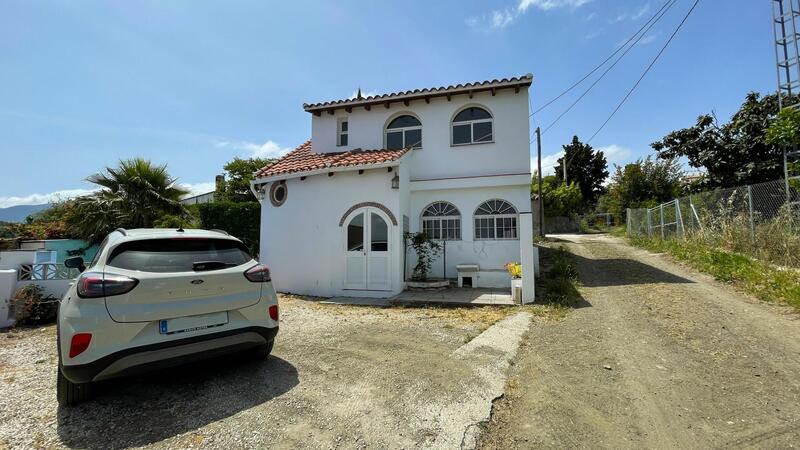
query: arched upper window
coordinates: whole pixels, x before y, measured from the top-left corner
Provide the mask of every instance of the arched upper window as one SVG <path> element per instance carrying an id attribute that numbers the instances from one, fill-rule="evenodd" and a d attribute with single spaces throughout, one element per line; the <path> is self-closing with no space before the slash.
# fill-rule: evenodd
<path id="1" fill-rule="evenodd" d="M 438 201 L 431 204 L 423 210 L 422 217 L 422 230 L 430 239 L 455 240 L 461 240 L 461 215 L 458 209 L 450 203 L 442 201 Z"/>
<path id="2" fill-rule="evenodd" d="M 478 143 L 493 142 L 493 119 L 490 113 L 484 109 L 479 107 L 468 107 L 459 112 L 453 119 L 452 128 L 452 145 L 458 145 Z"/>
<path id="3" fill-rule="evenodd" d="M 401 115 L 391 121 L 387 126 L 385 133 L 386 149 L 418 148 L 422 148 L 422 127 L 420 122 L 416 117 L 409 115 Z"/>
<path id="4" fill-rule="evenodd" d="M 506 201 L 497 199 L 493 199 L 482 203 L 476 210 L 474 216 L 474 235 L 476 240 L 497 239 L 518 239 L 517 224 L 517 211 L 515 207 Z"/>

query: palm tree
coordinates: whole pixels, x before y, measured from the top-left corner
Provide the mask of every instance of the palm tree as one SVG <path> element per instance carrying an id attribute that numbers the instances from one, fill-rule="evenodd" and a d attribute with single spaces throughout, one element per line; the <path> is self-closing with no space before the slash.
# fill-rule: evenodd
<path id="1" fill-rule="evenodd" d="M 165 215 L 188 216 L 188 212 L 179 200 L 189 192 L 176 186 L 176 180 L 169 175 L 166 165 L 155 165 L 148 160 L 140 158 L 119 161 L 118 167 L 106 167 L 105 171 L 88 177 L 86 180 L 101 187 L 99 191 L 90 195 L 76 198 L 73 203 L 74 209 L 68 221 L 71 231 L 79 237 L 92 242 L 98 242 L 109 232 L 119 227 L 132 228 L 152 228 L 155 221 Z"/>
<path id="2" fill-rule="evenodd" d="M 142 158 L 135 158 L 127 160 L 122 160 L 117 168 L 107 167 L 104 173 L 96 174 L 87 178 L 87 180 L 104 188 L 121 201 L 122 211 L 128 216 L 127 226 L 131 228 L 149 228 L 153 226 L 154 220 L 165 214 L 172 214 L 183 215 L 187 212 L 179 200 L 189 192 L 175 186 L 176 180 L 169 175 L 166 165 L 157 166 Z"/>

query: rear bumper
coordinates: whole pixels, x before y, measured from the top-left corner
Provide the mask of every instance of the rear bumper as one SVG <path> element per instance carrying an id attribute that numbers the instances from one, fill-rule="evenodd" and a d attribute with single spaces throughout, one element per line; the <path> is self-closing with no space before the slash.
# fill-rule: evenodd
<path id="1" fill-rule="evenodd" d="M 226 331 L 126 349 L 106 356 L 90 363 L 79 365 L 63 365 L 61 370 L 65 377 L 76 384 L 130 375 L 184 364 L 195 361 L 223 355 L 232 351 L 241 350 L 265 344 L 274 339 L 278 332 L 278 327 L 271 328 L 263 327 L 246 327 Z"/>

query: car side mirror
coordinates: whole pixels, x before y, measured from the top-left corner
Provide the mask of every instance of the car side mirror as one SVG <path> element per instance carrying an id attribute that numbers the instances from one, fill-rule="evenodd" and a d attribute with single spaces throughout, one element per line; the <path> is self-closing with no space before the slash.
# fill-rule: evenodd
<path id="1" fill-rule="evenodd" d="M 77 269 L 82 272 L 86 269 L 86 267 L 83 258 L 79 256 L 68 258 L 64 261 L 64 265 L 68 268 L 73 268 Z"/>

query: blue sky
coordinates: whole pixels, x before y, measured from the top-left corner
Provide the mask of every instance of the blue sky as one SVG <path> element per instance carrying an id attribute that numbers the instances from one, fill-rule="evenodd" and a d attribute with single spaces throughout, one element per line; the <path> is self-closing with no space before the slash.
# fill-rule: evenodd
<path id="1" fill-rule="evenodd" d="M 665 2 L 661 0 L 598 0 L 418 1 L 390 2 L 356 1 L 318 2 L 211 1 L 47 2 L 5 1 L 0 20 L 0 150 L 4 167 L 0 179 L 0 207 L 45 201 L 56 195 L 75 195 L 92 187 L 82 179 L 122 158 L 141 156 L 169 165 L 170 172 L 197 192 L 207 190 L 224 163 L 236 156 L 277 155 L 309 138 L 310 120 L 301 103 L 349 97 L 360 86 L 364 92 L 378 93 L 533 73 L 532 101 L 535 109 L 585 74 L 631 35 Z M 692 125 L 699 114 L 714 111 L 724 120 L 738 108 L 748 91 L 769 92 L 776 88 L 769 1 L 745 0 L 702 0 L 685 26 L 629 101 L 591 145 L 606 148 L 611 162 L 624 163 L 652 152 L 648 144 L 674 129 Z M 545 165 L 552 165 L 560 148 L 575 134 L 587 140 L 636 80 L 693 2 L 680 0 L 608 76 L 543 138 Z M 580 89 L 533 117 L 532 126 L 549 124 L 579 93 Z"/>

